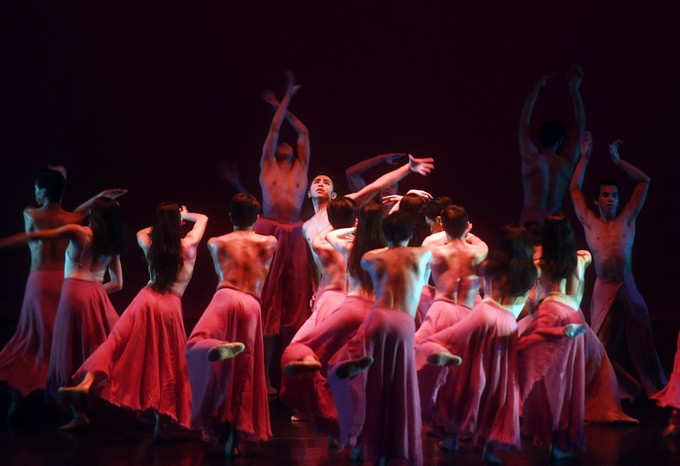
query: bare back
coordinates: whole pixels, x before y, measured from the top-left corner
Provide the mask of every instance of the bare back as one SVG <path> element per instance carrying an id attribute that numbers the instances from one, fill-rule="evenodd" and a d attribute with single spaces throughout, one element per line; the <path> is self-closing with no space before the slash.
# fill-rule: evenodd
<path id="1" fill-rule="evenodd" d="M 390 247 L 367 252 L 362 259 L 362 267 L 370 273 L 376 294 L 375 307 L 382 307 L 408 313 L 411 317 L 415 317 L 417 309 L 429 264 L 432 258 L 432 254 L 427 248 L 419 247 Z"/>
<path id="2" fill-rule="evenodd" d="M 568 188 L 575 166 L 575 162 L 571 162 L 567 157 L 545 150 L 522 158 L 522 177 L 524 192 L 524 206 L 550 210 L 561 209 L 564 196 Z"/>
<path id="3" fill-rule="evenodd" d="M 433 258 L 431 264 L 432 274 L 436 289 L 435 300 L 444 300 L 472 308 L 482 282 L 482 278 L 478 269 L 479 264 L 486 258 L 486 251 L 482 252 L 476 247 L 462 240 L 453 240 L 445 245 L 432 247 Z"/>
<path id="4" fill-rule="evenodd" d="M 57 204 L 50 205 L 37 208 L 27 207 L 24 211 L 25 232 L 32 232 L 57 228 L 69 224 L 80 224 L 83 220 L 83 216 L 79 214 L 66 211 L 62 207 Z M 65 252 L 69 244 L 69 239 L 52 239 L 48 240 L 37 240 L 28 242 L 31 254 L 31 272 L 41 270 L 64 270 Z"/>
<path id="5" fill-rule="evenodd" d="M 259 180 L 262 192 L 263 210 L 264 217 L 279 221 L 294 222 L 298 220 L 307 189 L 307 167 L 295 159 L 292 163 L 285 161 L 279 162 L 272 156 L 262 162 Z"/>
<path id="6" fill-rule="evenodd" d="M 547 299 L 561 302 L 569 306 L 578 311 L 584 292 L 584 283 L 585 271 L 592 261 L 592 256 L 588 251 L 580 250 L 577 253 L 577 265 L 572 275 L 567 278 L 556 281 L 550 279 L 546 274 L 542 274 L 539 280 L 540 286 L 544 292 Z"/>
<path id="7" fill-rule="evenodd" d="M 214 262 L 216 272 L 219 278 L 218 288 L 228 287 L 260 298 L 264 282 L 267 276 L 272 259 L 278 242 L 274 236 L 260 235 L 252 231 L 238 230 L 219 237 L 212 238 L 207 242 Z"/>

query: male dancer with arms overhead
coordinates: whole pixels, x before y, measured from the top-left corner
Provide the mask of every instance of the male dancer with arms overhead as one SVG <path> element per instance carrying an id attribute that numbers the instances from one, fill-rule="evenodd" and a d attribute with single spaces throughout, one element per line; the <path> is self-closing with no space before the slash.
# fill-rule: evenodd
<path id="1" fill-rule="evenodd" d="M 275 236 L 279 242 L 271 266 L 271 272 L 265 281 L 262 291 L 262 309 L 266 354 L 266 372 L 268 382 L 270 365 L 276 345 L 284 348 L 309 315 L 309 302 L 312 295 L 312 277 L 307 255 L 307 249 L 302 232 L 302 224 L 298 221 L 307 186 L 307 176 L 310 154 L 309 134 L 305 125 L 287 110 L 290 100 L 301 86 L 295 84 L 292 73 L 287 72 L 288 80 L 285 96 L 279 104 L 271 92 L 265 93 L 264 99 L 276 108 L 262 152 L 259 180 L 262 192 L 263 214 L 254 225 L 254 231 L 258 234 Z M 285 142 L 279 143 L 279 134 L 284 118 L 289 120 L 297 132 L 297 155 L 291 145 Z M 270 384 L 270 393 L 275 393 Z"/>
<path id="2" fill-rule="evenodd" d="M 554 74 L 543 76 L 537 83 L 525 103 L 520 116 L 519 131 L 519 142 L 522 165 L 521 169 L 524 194 L 524 203 L 520 220 L 521 224 L 532 219 L 541 223 L 552 210 L 561 210 L 563 199 L 568 187 L 574 167 L 578 159 L 580 139 L 585 129 L 585 111 L 579 89 L 583 76 L 583 71 L 580 65 L 572 65 L 569 80 L 569 87 L 572 99 L 576 121 L 576 125 L 568 136 L 565 124 L 560 120 L 550 120 L 541 125 L 540 136 L 543 148 L 539 150 L 531 139 L 531 117 L 538 95 L 547 82 Z"/>
<path id="3" fill-rule="evenodd" d="M 575 170 L 570 187 L 570 191 L 577 217 L 583 226 L 589 248 L 592 252 L 597 277 L 593 292 L 590 311 L 592 328 L 603 343 L 617 374 L 622 391 L 625 396 L 633 396 L 641 389 L 638 379 L 649 396 L 663 388 L 667 381 L 654 347 L 647 307 L 636 287 L 632 272 L 631 253 L 635 235 L 635 221 L 646 199 L 651 178 L 631 164 L 619 158 L 619 148 L 623 141 L 618 140 L 609 145 L 611 161 L 629 176 L 636 184 L 631 199 L 617 216 L 620 189 L 615 181 L 606 181 L 600 184 L 597 201 L 598 214 L 589 209 L 581 189 L 592 146 L 592 141 L 589 133 L 585 137 L 583 154 Z M 627 361 L 632 363 L 633 368 L 624 368 Z M 637 377 L 630 373 L 631 369 L 637 372 Z"/>
<path id="4" fill-rule="evenodd" d="M 238 439 L 267 440 L 271 434 L 269 418 L 259 298 L 277 245 L 276 237 L 260 235 L 252 231 L 261 206 L 252 195 L 242 193 L 235 195 L 230 204 L 230 218 L 234 226 L 234 232 L 208 240 L 208 244 L 219 280 L 217 290 L 211 302 L 196 325 L 187 343 L 186 353 L 193 399 L 192 404 L 192 427 L 201 431 L 204 439 L 214 441 L 226 440 L 225 451 L 229 457 L 236 455 L 235 447 Z"/>

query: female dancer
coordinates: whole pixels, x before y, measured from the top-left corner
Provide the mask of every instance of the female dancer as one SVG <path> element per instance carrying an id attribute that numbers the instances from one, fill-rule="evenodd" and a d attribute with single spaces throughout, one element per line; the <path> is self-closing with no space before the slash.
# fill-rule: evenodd
<path id="1" fill-rule="evenodd" d="M 160 415 L 166 416 L 187 429 L 190 425 L 191 397 L 185 353 L 186 335 L 182 318 L 181 298 L 191 278 L 195 263 L 197 246 L 204 233 L 208 218 L 203 214 L 191 213 L 175 204 L 164 202 L 157 208 L 154 226 L 137 232 L 138 243 L 146 255 L 150 278 L 149 284 L 142 289 L 124 312 L 106 340 L 78 369 L 72 379 L 80 382 L 77 386 L 58 389 L 61 395 L 72 399 L 87 394 L 92 388 L 98 396 L 110 403 L 140 412 L 151 411 L 156 415 L 154 438 L 158 436 Z M 182 220 L 194 222 L 193 229 L 183 238 L 179 235 Z M 74 401 L 73 408 L 75 417 L 86 423 L 88 419 L 77 409 Z"/>

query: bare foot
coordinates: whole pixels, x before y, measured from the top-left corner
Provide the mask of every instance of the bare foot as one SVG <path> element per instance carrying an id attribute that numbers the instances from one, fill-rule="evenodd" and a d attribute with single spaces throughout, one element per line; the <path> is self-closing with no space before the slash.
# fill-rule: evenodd
<path id="1" fill-rule="evenodd" d="M 292 362 L 286 365 L 284 369 L 285 373 L 292 376 L 305 373 L 318 372 L 321 368 L 321 363 L 310 355 L 306 355 L 303 359 Z"/>
<path id="2" fill-rule="evenodd" d="M 586 332 L 587 329 L 585 325 L 572 323 L 565 326 L 563 330 L 563 334 L 568 338 L 573 339 Z"/>
<path id="3" fill-rule="evenodd" d="M 439 442 L 440 447 L 448 451 L 455 452 L 459 450 L 458 438 L 457 434 L 450 434 L 443 440 Z"/>
<path id="4" fill-rule="evenodd" d="M 81 413 L 75 417 L 69 422 L 59 427 L 58 430 L 62 431 L 66 431 L 74 429 L 79 427 L 84 426 L 89 424 L 89 418 L 85 414 Z"/>
<path id="5" fill-rule="evenodd" d="M 81 384 L 76 386 L 70 387 L 61 387 L 57 390 L 59 394 L 62 399 L 75 399 L 85 397 L 89 392 L 89 387 L 86 387 Z"/>
<path id="6" fill-rule="evenodd" d="M 365 356 L 360 358 L 350 360 L 343 363 L 339 364 L 336 370 L 337 376 L 341 379 L 352 378 L 368 368 L 373 362 L 373 358 L 369 356 Z"/>
<path id="7" fill-rule="evenodd" d="M 427 357 L 427 362 L 432 365 L 437 366 L 456 366 L 462 364 L 462 359 L 458 356 L 452 354 L 448 352 L 441 352 L 437 353 L 433 353 Z"/>
<path id="8" fill-rule="evenodd" d="M 213 362 L 217 361 L 221 361 L 227 359 L 232 358 L 239 354 L 245 349 L 245 345 L 240 342 L 234 342 L 232 343 L 226 343 L 218 345 L 210 349 L 208 353 L 208 360 Z"/>

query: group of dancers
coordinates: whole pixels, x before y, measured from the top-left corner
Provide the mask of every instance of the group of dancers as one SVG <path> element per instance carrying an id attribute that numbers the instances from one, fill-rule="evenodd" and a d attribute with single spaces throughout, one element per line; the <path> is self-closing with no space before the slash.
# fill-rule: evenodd
<path id="1" fill-rule="evenodd" d="M 228 207 L 233 231 L 207 241 L 218 279 L 216 292 L 187 340 L 180 300 L 191 278 L 208 217 L 167 201 L 158 206 L 152 225 L 135 236 L 146 257 L 150 280 L 119 317 L 106 294 L 122 289 L 123 277 L 119 256 L 127 244 L 118 200 L 125 190 L 106 190 L 69 213 L 60 204 L 66 181 L 64 170 L 52 168 L 39 172 L 35 185 L 36 208 L 25 209 L 26 232 L 0 240 L 0 248 L 22 243 L 30 245 L 32 264 L 16 333 L 0 354 L 0 377 L 14 396 L 9 415 L 23 396 L 44 389 L 49 400 L 70 406 L 73 417 L 62 429 L 87 425 L 87 399 L 92 396 L 155 418 L 155 437 L 165 421 L 202 432 L 204 440 L 224 444 L 227 456 L 235 456 L 239 439 L 263 441 L 272 436 L 267 398 L 276 394 L 295 411 L 291 422 L 308 421 L 329 438 L 329 446 L 352 446 L 352 459 L 365 461 L 397 459 L 422 464 L 421 426 L 441 437 L 440 447 L 456 451 L 460 437 L 482 446 L 484 461 L 501 462 L 496 449 L 519 450 L 522 433 L 558 459 L 584 449 L 584 423 L 638 423 L 621 409 L 620 399 L 645 391 L 662 405 L 680 408 L 680 357 L 669 385 L 654 349 L 647 309 L 633 281 L 631 259 L 636 219 L 648 193 L 649 177 L 619 156 L 620 140 L 609 145 L 611 161 L 636 183 L 631 199 L 619 212 L 619 186 L 614 180 L 601 183 L 595 201 L 597 212 L 590 209 L 581 188 L 592 147 L 579 88 L 584 73 L 575 65 L 567 76 L 577 123 L 571 132 L 557 119 L 541 126 L 541 150 L 532 141 L 531 114 L 539 94 L 553 74 L 540 79 L 521 112 L 519 135 L 525 195 L 520 224 L 503 227 L 493 248 L 473 234 L 466 210 L 445 196 L 436 198 L 418 189 L 399 196 L 397 183 L 411 172 L 426 176 L 434 169 L 434 159 L 390 152 L 364 161 L 346 170 L 353 192 L 339 197 L 330 176 L 319 173 L 307 186 L 310 151 L 308 128 L 287 109 L 298 88 L 291 73 L 281 102 L 269 91 L 264 98 L 275 110 L 260 162 L 262 205 L 242 187 L 234 171 L 227 174 L 239 192 Z M 591 252 L 578 249 L 569 219 L 558 211 L 568 190 Z M 594 261 L 597 276 L 591 308 L 591 328 L 580 311 L 586 268 Z M 278 141 L 284 119 L 298 131 L 297 147 Z M 364 182 L 363 172 L 384 162 L 394 168 L 371 183 Z M 311 199 L 315 214 L 303 223 L 298 220 L 305 196 Z M 665 434 L 676 433 L 680 418 L 675 410 Z M 280 362 L 281 378 L 275 381 L 273 366 Z M 182 236 L 185 221 L 193 227 Z"/>

